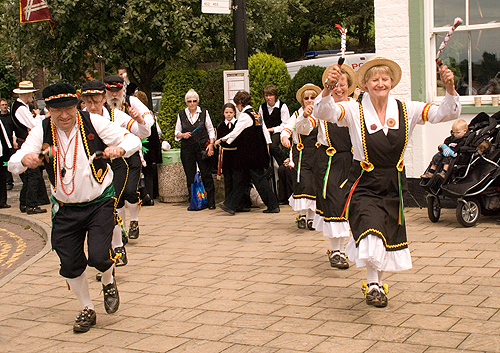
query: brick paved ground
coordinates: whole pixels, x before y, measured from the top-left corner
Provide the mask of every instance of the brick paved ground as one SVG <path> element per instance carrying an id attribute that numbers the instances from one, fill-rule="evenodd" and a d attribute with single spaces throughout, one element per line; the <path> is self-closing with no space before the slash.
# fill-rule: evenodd
<path id="1" fill-rule="evenodd" d="M 72 324 L 79 309 L 79 304 L 58 274 L 58 260 L 55 253 L 48 252 L 7 282 L 0 282 L 0 352 L 149 352 L 223 353 L 362 352 L 500 352 L 500 346 L 500 270 L 500 228 L 494 218 L 484 218 L 478 226 L 468 229 L 460 227 L 452 210 L 444 210 L 440 223 L 434 224 L 429 221 L 425 210 L 407 209 L 406 216 L 414 268 L 407 272 L 386 274 L 385 280 L 389 285 L 389 306 L 383 309 L 366 306 L 360 288 L 366 272 L 353 267 L 344 271 L 330 268 L 325 254 L 327 242 L 320 233 L 297 229 L 294 224 L 294 214 L 288 206 L 279 214 L 266 215 L 257 210 L 232 217 L 220 211 L 186 212 L 186 206 L 157 203 L 154 207 L 144 207 L 141 212 L 140 238 L 128 245 L 129 265 L 117 269 L 117 279 L 121 300 L 120 310 L 111 316 L 104 313 L 100 283 L 94 281 L 95 269 L 88 269 L 91 292 L 96 305 L 97 326 L 85 334 L 73 334 Z M 48 224 L 50 215 L 46 214 L 29 218 Z M 14 207 L 2 213 L 8 215 L 21 215 Z"/>

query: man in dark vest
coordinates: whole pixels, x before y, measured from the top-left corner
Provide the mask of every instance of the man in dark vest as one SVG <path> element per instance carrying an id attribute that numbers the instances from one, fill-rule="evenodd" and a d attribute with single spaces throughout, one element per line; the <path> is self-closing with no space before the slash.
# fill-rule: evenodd
<path id="1" fill-rule="evenodd" d="M 7 100 L 4 98 L 0 98 L 0 120 L 3 124 L 12 147 L 10 151 L 12 155 L 15 151 L 15 148 L 17 148 L 17 142 L 14 147 L 14 138 L 13 140 L 14 132 L 14 128 L 12 119 Z M 14 184 L 12 174 L 6 170 L 6 184 L 7 190 L 11 190 Z"/>
<path id="2" fill-rule="evenodd" d="M 271 143 L 269 147 L 269 151 L 272 158 L 276 161 L 278 168 L 283 165 L 284 161 L 288 156 L 288 152 L 284 150 L 281 144 L 280 137 L 281 132 L 286 125 L 290 116 L 288 108 L 286 104 L 279 100 L 278 91 L 274 85 L 268 85 L 264 88 L 263 93 L 266 103 L 263 103 L 259 108 L 259 114 L 263 119 L 271 137 Z M 283 204 L 288 204 L 288 197 L 291 196 L 285 193 L 279 201 Z M 274 164 L 271 158 L 272 175 L 274 176 Z M 285 185 L 281 185 L 281 183 L 287 182 L 283 180 L 280 183 L 280 189 L 285 188 Z M 277 193 L 277 196 L 284 192 L 280 190 L 281 192 Z"/>
<path id="3" fill-rule="evenodd" d="M 238 118 L 238 122 L 232 132 L 214 142 L 217 146 L 222 142 L 226 142 L 231 146 L 236 145 L 236 154 L 237 164 L 235 168 L 234 179 L 234 187 L 228 198 L 219 207 L 233 216 L 237 209 L 242 203 L 246 191 L 250 181 L 253 183 L 267 208 L 263 213 L 280 213 L 279 203 L 268 182 L 266 176 L 266 169 L 269 164 L 268 144 L 270 143 L 270 138 L 265 124 L 260 117 L 256 114 L 251 105 L 251 98 L 249 93 L 245 91 L 239 91 L 233 98 L 236 107 L 241 113 Z"/>
<path id="4" fill-rule="evenodd" d="M 78 100 L 75 88 L 68 83 L 58 83 L 45 88 L 42 94 L 51 117 L 46 119 L 32 129 L 21 147 L 10 159 L 8 165 L 10 171 L 17 174 L 24 172 L 27 168 L 36 169 L 43 161 L 51 184 L 52 214 L 51 243 L 60 260 L 60 272 L 83 307 L 73 326 L 74 333 L 87 332 L 96 322 L 96 313 L 91 299 L 85 270 L 88 265 L 97 268 L 102 274 L 102 289 L 104 297 L 104 306 L 107 313 L 115 313 L 119 306 L 119 295 L 113 274 L 114 268 L 114 257 L 111 245 L 112 232 L 117 219 L 114 208 L 113 172 L 104 158 L 128 157 L 140 149 L 141 145 L 139 138 L 101 116 L 76 110 Z M 83 247 L 87 238 L 87 257 Z"/>
<path id="5" fill-rule="evenodd" d="M 30 130 L 44 118 L 39 113 L 39 111 L 35 111 L 36 115 L 34 117 L 28 105 L 33 101 L 33 94 L 36 90 L 31 81 L 22 81 L 17 88 L 12 92 L 19 95 L 18 99 L 12 104 L 11 113 L 18 144 L 18 148 L 22 146 Z M 25 170 L 27 171 L 19 175 L 23 183 L 19 198 L 21 212 L 25 212 L 28 214 L 35 214 L 48 212 L 46 209 L 40 209 L 38 201 L 39 189 L 43 183 L 42 174 L 39 168 Z"/>
<path id="6" fill-rule="evenodd" d="M 106 87 L 106 98 L 107 106 L 112 109 L 119 109 L 131 116 L 134 120 L 138 120 L 142 118 L 150 129 L 154 125 L 155 121 L 154 117 L 148 108 L 137 98 L 126 94 L 126 86 L 122 77 L 117 75 L 106 76 L 104 80 Z M 138 189 L 141 176 L 142 161 L 138 151 L 126 160 L 129 168 L 129 172 L 123 196 L 130 213 L 130 222 L 128 236 L 131 240 L 139 238 L 139 223 L 140 195 Z M 117 210 L 125 225 L 126 214 L 125 208 Z"/>

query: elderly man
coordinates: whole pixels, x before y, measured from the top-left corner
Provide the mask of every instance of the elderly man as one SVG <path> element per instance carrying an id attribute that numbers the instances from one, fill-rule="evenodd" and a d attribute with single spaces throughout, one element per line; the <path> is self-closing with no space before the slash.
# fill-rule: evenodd
<path id="1" fill-rule="evenodd" d="M 121 110 L 128 113 L 135 120 L 143 119 L 150 130 L 155 121 L 154 117 L 148 108 L 136 97 L 126 95 L 125 90 L 125 86 L 123 78 L 117 75 L 113 75 L 105 78 L 106 92 L 106 97 L 107 105 L 111 108 Z M 128 235 L 129 239 L 137 239 L 139 236 L 139 207 L 140 209 L 138 186 L 140 180 L 142 163 L 139 152 L 126 159 L 129 169 L 128 177 L 123 194 L 123 197 L 127 204 L 130 214 L 130 223 Z M 125 208 L 116 209 L 125 224 Z"/>
<path id="2" fill-rule="evenodd" d="M 115 313 L 119 306 L 119 297 L 116 282 L 113 276 L 114 262 L 111 241 L 115 221 L 114 202 L 113 173 L 106 160 L 98 157 L 109 158 L 128 157 L 140 149 L 141 144 L 139 138 L 99 115 L 78 111 L 76 105 L 78 101 L 75 88 L 68 83 L 59 83 L 47 87 L 42 91 L 50 117 L 34 127 L 30 132 L 22 146 L 10 159 L 8 165 L 10 171 L 14 173 L 22 173 L 28 168 L 35 169 L 43 162 L 47 171 L 52 193 L 52 228 L 51 239 L 52 247 L 60 258 L 60 272 L 81 304 L 83 309 L 77 317 L 73 327 L 74 332 L 87 332 L 96 322 L 96 315 L 89 291 L 88 282 L 85 272 L 87 265 L 93 266 L 103 273 L 102 280 L 105 309 L 107 313 Z M 87 237 L 88 259 L 84 250 L 84 242 Z"/>
<path id="3" fill-rule="evenodd" d="M 34 87 L 32 81 L 23 81 L 19 83 L 18 88 L 14 89 L 13 93 L 18 94 L 18 98 L 13 104 L 11 110 L 11 114 L 18 143 L 18 147 L 22 146 L 30 130 L 43 119 L 38 110 L 35 110 L 36 116 L 31 112 L 28 103 L 33 102 L 33 92 L 37 91 Z M 29 169 L 20 175 L 23 185 L 21 189 L 19 198 L 20 206 L 20 211 L 29 214 L 35 214 L 48 212 L 46 210 L 39 207 L 37 198 L 39 189 L 43 183 L 42 174 L 39 168 Z"/>
<path id="4" fill-rule="evenodd" d="M 81 91 L 81 98 L 86 106 L 85 110 L 91 113 L 100 115 L 111 121 L 115 122 L 123 128 L 125 128 L 140 138 L 147 138 L 150 134 L 151 128 L 141 116 L 137 116 L 137 121 L 121 110 L 105 107 L 106 99 L 106 87 L 101 81 L 93 80 L 83 84 Z M 113 183 L 116 194 L 115 208 L 124 212 L 124 201 L 123 194 L 129 174 L 128 166 L 124 158 L 119 158 L 111 160 L 111 167 L 114 174 Z M 112 243 L 115 254 L 120 254 L 116 261 L 116 266 L 123 266 L 127 264 L 127 256 L 122 237 L 121 219 L 114 228 Z"/>

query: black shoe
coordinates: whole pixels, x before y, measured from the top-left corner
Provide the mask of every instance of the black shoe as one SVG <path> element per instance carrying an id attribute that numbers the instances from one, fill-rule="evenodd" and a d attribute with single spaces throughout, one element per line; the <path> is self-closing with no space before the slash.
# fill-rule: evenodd
<path id="1" fill-rule="evenodd" d="M 128 237 L 131 239 L 137 239 L 139 236 L 139 228 L 138 221 L 131 221 L 130 224 L 128 233 Z"/>
<path id="2" fill-rule="evenodd" d="M 107 285 L 103 285 L 104 302 L 104 306 L 107 313 L 110 314 L 116 312 L 118 309 L 120 301 L 115 279 L 114 278 L 113 283 Z"/>
<path id="3" fill-rule="evenodd" d="M 19 208 L 22 213 L 25 213 L 27 209 L 27 206 L 21 205 L 20 204 Z"/>
<path id="4" fill-rule="evenodd" d="M 309 230 L 313 231 L 316 229 L 313 226 L 313 220 L 308 220 L 307 222 L 307 226 Z"/>
<path id="5" fill-rule="evenodd" d="M 281 201 L 280 200 L 279 205 L 288 205 L 289 204 L 288 200 L 283 200 L 285 201 Z"/>
<path id="6" fill-rule="evenodd" d="M 142 203 L 142 206 L 154 206 L 154 200 L 150 199 L 151 200 L 145 201 L 143 199 Z"/>
<path id="7" fill-rule="evenodd" d="M 262 212 L 264 213 L 278 213 L 280 212 L 280 208 L 278 206 L 277 208 L 271 209 L 267 208 L 267 209 Z"/>
<path id="8" fill-rule="evenodd" d="M 348 269 L 349 265 L 347 261 L 344 256 L 341 255 L 339 251 L 333 252 L 328 249 L 327 252 L 331 267 L 341 269 Z"/>
<path id="9" fill-rule="evenodd" d="M 304 216 L 298 216 L 297 223 L 297 227 L 300 229 L 305 229 L 306 227 L 306 220 Z"/>
<path id="10" fill-rule="evenodd" d="M 96 314 L 94 310 L 85 307 L 77 317 L 73 326 L 73 331 L 76 333 L 83 333 L 88 332 L 91 327 L 92 326 L 96 325 Z"/>
<path id="11" fill-rule="evenodd" d="M 115 264 L 117 267 L 120 266 L 125 266 L 128 262 L 126 251 L 124 246 L 120 246 L 122 247 L 116 247 L 114 250 L 115 254 L 117 255 L 119 254 L 120 255 L 116 260 Z"/>
<path id="12" fill-rule="evenodd" d="M 126 245 L 128 242 L 128 235 L 124 229 L 122 227 L 122 241 L 123 245 Z"/>
<path id="13" fill-rule="evenodd" d="M 236 212 L 250 212 L 251 210 L 251 208 L 249 207 L 241 207 L 237 209 L 236 208 Z"/>
<path id="14" fill-rule="evenodd" d="M 230 215 L 234 215 L 235 213 L 235 211 L 226 206 L 224 203 L 220 203 L 222 204 L 219 204 L 219 208 L 224 211 L 230 214 Z"/>
<path id="15" fill-rule="evenodd" d="M 388 303 L 388 300 L 384 290 L 382 287 L 379 287 L 378 283 L 373 283 L 367 286 L 369 287 L 366 290 L 365 296 L 366 302 L 368 305 L 372 305 L 376 307 L 386 307 Z"/>
<path id="16" fill-rule="evenodd" d="M 7 190 L 12 190 L 13 188 L 13 184 L 7 184 L 6 187 Z"/>
<path id="17" fill-rule="evenodd" d="M 12 205 L 4 204 L 0 204 L 0 208 L 10 208 L 11 206 Z"/>
<path id="18" fill-rule="evenodd" d="M 216 207 L 215 205 L 212 205 L 208 207 L 209 210 L 213 210 L 217 208 Z"/>
<path id="19" fill-rule="evenodd" d="M 47 211 L 46 209 L 42 209 L 37 206 L 38 207 L 32 207 L 34 208 L 28 207 L 26 209 L 26 213 L 30 215 L 35 214 L 39 214 L 48 212 Z"/>

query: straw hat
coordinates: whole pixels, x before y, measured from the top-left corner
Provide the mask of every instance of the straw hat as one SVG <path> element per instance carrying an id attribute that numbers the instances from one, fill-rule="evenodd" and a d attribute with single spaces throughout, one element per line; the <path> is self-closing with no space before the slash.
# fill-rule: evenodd
<path id="1" fill-rule="evenodd" d="M 302 105 L 303 104 L 302 97 L 305 91 L 310 90 L 311 90 L 317 93 L 315 94 L 318 95 L 321 93 L 321 88 L 313 84 L 309 83 L 308 83 L 304 85 L 297 91 L 296 96 L 297 101 Z"/>
<path id="2" fill-rule="evenodd" d="M 351 79 L 351 84 L 348 89 L 348 95 L 351 95 L 354 91 L 355 89 L 357 84 L 356 75 L 354 71 L 351 67 L 350 65 L 344 64 L 341 66 L 341 70 L 344 70 Z M 322 78 L 323 86 L 328 76 L 328 72 L 335 66 L 339 64 L 333 64 L 328 67 L 325 70 L 323 74 Z"/>
<path id="3" fill-rule="evenodd" d="M 373 67 L 378 66 L 387 66 L 391 70 L 393 75 L 392 88 L 396 87 L 401 80 L 402 72 L 401 68 L 395 61 L 391 60 L 379 55 L 369 58 L 364 64 L 360 66 L 356 73 L 357 79 L 358 84 L 361 89 L 366 89 L 361 86 L 365 75 L 368 70 Z"/>
<path id="4" fill-rule="evenodd" d="M 38 90 L 34 88 L 33 82 L 29 81 L 21 81 L 16 89 L 13 90 L 13 93 L 20 94 L 24 94 L 37 91 Z"/>

